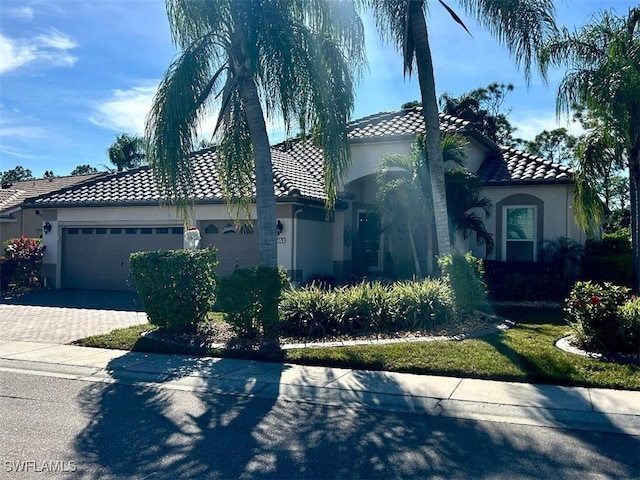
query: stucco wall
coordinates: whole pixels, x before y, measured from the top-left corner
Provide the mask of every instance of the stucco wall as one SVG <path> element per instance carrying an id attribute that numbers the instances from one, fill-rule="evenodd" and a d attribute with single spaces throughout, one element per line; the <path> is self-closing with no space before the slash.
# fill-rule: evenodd
<path id="1" fill-rule="evenodd" d="M 333 222 L 324 222 L 315 220 L 297 219 L 298 227 L 296 231 L 297 236 L 295 248 L 296 252 L 296 264 L 295 269 L 300 271 L 302 282 L 307 281 L 311 275 L 318 274 L 328 274 L 333 275 L 333 229 L 334 225 Z"/>

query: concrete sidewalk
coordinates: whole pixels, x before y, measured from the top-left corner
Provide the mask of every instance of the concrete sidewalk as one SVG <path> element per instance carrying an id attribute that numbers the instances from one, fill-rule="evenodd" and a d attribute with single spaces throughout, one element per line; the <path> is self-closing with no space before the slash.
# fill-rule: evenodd
<path id="1" fill-rule="evenodd" d="M 517 383 L 319 367 L 179 355 L 164 355 L 43 343 L 0 340 L 0 371 L 18 371 L 31 375 L 45 375 L 90 382 L 116 382 L 137 387 L 202 391 L 223 395 L 249 396 L 381 410 L 540 426 L 640 435 L 640 392 Z"/>

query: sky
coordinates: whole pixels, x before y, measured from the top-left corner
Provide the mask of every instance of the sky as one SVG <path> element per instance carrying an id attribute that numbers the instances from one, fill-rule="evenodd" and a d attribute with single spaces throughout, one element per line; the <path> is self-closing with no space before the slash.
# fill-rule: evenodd
<path id="1" fill-rule="evenodd" d="M 40 178 L 48 169 L 58 176 L 68 175 L 76 166 L 87 164 L 104 171 L 109 164 L 106 152 L 119 133 L 143 134 L 146 115 L 159 82 L 170 63 L 179 53 L 171 43 L 164 0 L 1 0 L 0 5 L 0 172 L 21 165 Z M 519 138 L 531 139 L 540 132 L 563 126 L 580 132 L 565 120 L 557 122 L 555 112 L 555 91 L 565 71 L 551 70 L 546 82 L 534 71 L 529 83 L 505 48 L 471 18 L 464 15 L 456 0 L 449 0 L 469 29 L 471 36 L 456 24 L 438 2 L 431 0 L 427 19 L 434 65 L 437 94 L 448 93 L 456 96 L 495 82 L 515 85 L 503 104 Z M 404 102 L 420 99 L 417 78 L 404 78 L 401 56 L 393 46 L 381 42 L 369 16 L 364 17 L 369 68 L 358 82 L 353 120 L 379 112 L 397 110 Z M 621 17 L 638 2 L 625 0 L 556 0 L 556 21 L 572 31 L 588 22 L 593 15 L 605 9 L 614 9 Z M 282 126 L 275 120 L 268 122 L 271 143 L 283 140 Z M 210 136 L 213 120 L 203 123 L 203 137 Z"/>

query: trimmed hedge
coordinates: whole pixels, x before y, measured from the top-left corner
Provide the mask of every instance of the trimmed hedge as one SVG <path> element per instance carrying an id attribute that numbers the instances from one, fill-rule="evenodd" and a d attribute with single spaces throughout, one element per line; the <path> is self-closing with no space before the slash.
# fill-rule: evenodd
<path id="1" fill-rule="evenodd" d="M 284 269 L 259 266 L 254 268 L 244 269 L 236 269 L 231 275 L 219 278 L 217 293 L 218 307 L 226 316 L 227 320 L 238 335 L 245 338 L 257 338 L 262 334 L 269 343 L 276 343 L 278 338 L 279 312 L 278 306 L 282 291 L 290 282 Z"/>
<path id="2" fill-rule="evenodd" d="M 585 247 L 585 254 L 582 261 L 582 279 L 600 283 L 608 282 L 618 285 L 631 286 L 632 280 L 631 242 L 626 236 L 607 235 L 600 240 L 587 240 Z"/>
<path id="3" fill-rule="evenodd" d="M 150 323 L 159 327 L 175 331 L 194 331 L 198 323 L 205 320 L 215 301 L 215 289 L 216 285 L 215 268 L 217 264 L 217 256 L 214 247 L 201 250 L 180 250 L 141 252 L 132 253 L 130 257 L 130 267 L 136 291 L 142 301 Z"/>

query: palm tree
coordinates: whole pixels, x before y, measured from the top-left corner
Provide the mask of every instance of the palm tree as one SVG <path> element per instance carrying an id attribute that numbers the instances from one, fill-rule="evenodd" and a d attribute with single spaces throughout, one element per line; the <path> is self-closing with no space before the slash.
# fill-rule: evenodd
<path id="1" fill-rule="evenodd" d="M 145 149 L 145 140 L 135 135 L 131 135 L 124 133 L 120 133 L 114 142 L 107 151 L 110 162 L 115 166 L 118 172 L 138 167 L 147 163 Z"/>
<path id="2" fill-rule="evenodd" d="M 383 231 L 405 231 L 409 242 L 415 275 L 422 278 L 423 270 L 415 238 L 418 231 L 428 229 L 433 211 L 431 200 L 431 184 L 429 180 L 429 166 L 426 162 L 424 139 L 419 137 L 413 146 L 411 155 L 389 155 L 384 158 L 377 171 L 378 192 L 377 197 L 382 215 Z M 461 135 L 448 133 L 442 137 L 441 149 L 444 162 L 451 161 L 459 167 L 445 171 L 445 187 L 447 191 L 447 208 L 449 215 L 449 228 L 451 232 L 461 232 L 466 240 L 471 233 L 475 234 L 479 245 L 486 245 L 486 255 L 490 254 L 494 245 L 493 238 L 486 228 L 476 209 L 482 209 L 488 219 L 492 213 L 492 205 L 490 199 L 481 195 L 480 179 L 464 168 L 466 141 Z M 454 244 L 453 237 L 449 241 Z M 426 267 L 430 270 L 428 261 Z"/>
<path id="3" fill-rule="evenodd" d="M 563 29 L 545 48 L 542 66 L 557 65 L 567 66 L 568 70 L 559 86 L 557 96 L 557 115 L 568 114 L 574 104 L 584 105 L 592 115 L 600 120 L 607 130 L 614 134 L 607 137 L 611 140 L 610 148 L 624 148 L 629 174 L 631 209 L 632 258 L 632 289 L 637 293 L 640 286 L 640 111 L 640 33 L 640 7 L 635 7 L 624 17 L 616 17 L 612 11 L 604 11 L 590 23 L 573 33 Z"/>
<path id="4" fill-rule="evenodd" d="M 425 122 L 426 150 L 429 165 L 438 250 L 441 256 L 450 252 L 450 245 L 443 165 L 440 138 L 437 100 L 425 13 L 428 0 L 362 0 L 364 4 L 371 7 L 379 30 L 383 38 L 393 41 L 403 53 L 405 74 L 412 75 L 414 62 L 417 68 Z M 556 30 L 554 18 L 555 9 L 551 0 L 514 0 L 497 2 L 492 0 L 458 0 L 459 4 L 482 25 L 486 26 L 495 37 L 509 49 L 519 66 L 523 65 L 526 78 L 530 78 L 532 62 L 538 55 L 547 36 Z M 458 16 L 443 1 L 439 0 L 456 22 L 464 25 Z"/>
<path id="5" fill-rule="evenodd" d="M 328 207 L 332 206 L 337 194 L 337 182 L 350 160 L 345 126 L 353 107 L 353 82 L 364 62 L 362 24 L 350 2 L 271 0 L 240 1 L 232 0 L 167 0 L 167 10 L 173 42 L 183 51 L 166 72 L 157 92 L 146 126 L 151 164 L 168 196 L 186 211 L 185 199 L 190 197 L 192 183 L 188 158 L 197 140 L 197 127 L 205 114 L 217 105 L 217 169 L 224 186 L 224 197 L 247 216 L 249 203 L 255 194 L 261 266 L 277 266 L 275 199 L 270 145 L 265 119 L 278 115 L 283 119 L 288 134 L 292 123 L 311 134 L 312 141 L 323 150 L 325 157 L 325 185 Z"/>
<path id="6" fill-rule="evenodd" d="M 453 239 L 455 233 L 461 233 L 465 240 L 471 235 L 475 235 L 477 244 L 485 247 L 485 255 L 489 257 L 495 246 L 495 242 L 492 234 L 488 232 L 483 220 L 477 210 L 482 211 L 487 219 L 493 215 L 493 205 L 491 199 L 483 195 L 481 181 L 476 175 L 464 168 L 459 167 L 445 171 L 445 182 L 448 212 L 450 221 L 450 230 Z M 456 242 L 452 239 L 452 244 Z"/>

